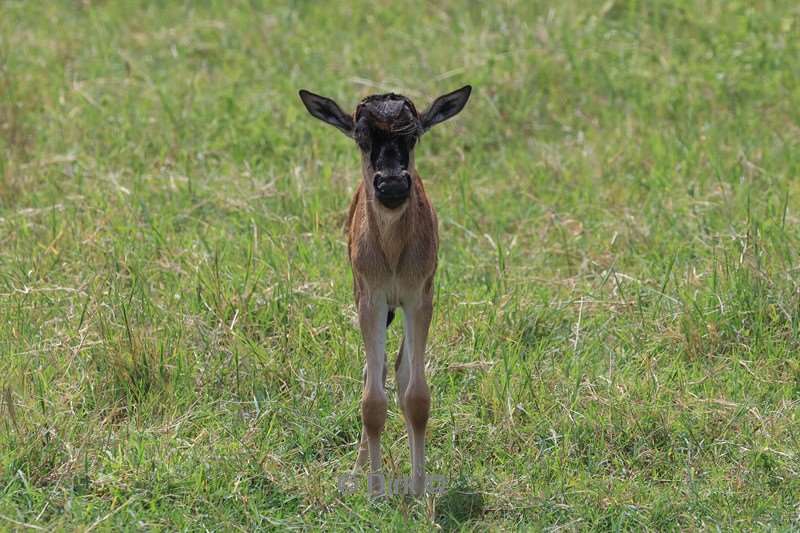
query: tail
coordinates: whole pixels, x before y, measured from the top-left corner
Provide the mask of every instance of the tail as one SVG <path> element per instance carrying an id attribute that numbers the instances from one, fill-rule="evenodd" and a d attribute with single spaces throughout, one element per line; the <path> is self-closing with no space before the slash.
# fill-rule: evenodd
<path id="1" fill-rule="evenodd" d="M 388 311 L 386 327 L 388 327 L 392 322 L 395 316 L 395 312 L 394 309 L 392 309 Z"/>

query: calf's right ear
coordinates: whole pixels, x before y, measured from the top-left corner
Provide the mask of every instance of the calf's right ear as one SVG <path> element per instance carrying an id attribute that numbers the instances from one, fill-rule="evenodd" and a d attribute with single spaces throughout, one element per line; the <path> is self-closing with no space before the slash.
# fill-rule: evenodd
<path id="1" fill-rule="evenodd" d="M 352 117 L 344 112 L 342 110 L 335 101 L 329 98 L 315 94 L 305 90 L 300 90 L 299 95 L 303 103 L 310 114 L 320 120 L 337 128 L 349 137 L 353 137 L 353 132 L 354 126 Z"/>

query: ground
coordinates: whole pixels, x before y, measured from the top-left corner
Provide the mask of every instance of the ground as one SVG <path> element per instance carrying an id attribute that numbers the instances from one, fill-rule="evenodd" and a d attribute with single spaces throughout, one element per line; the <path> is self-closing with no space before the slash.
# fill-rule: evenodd
<path id="1" fill-rule="evenodd" d="M 398 2 L 63 2 L 0 3 L 0 528 L 220 530 L 310 528 L 659 530 L 800 529 L 800 341 L 800 214 L 800 10 L 795 2 L 688 1 Z M 341 494 L 337 484 L 355 460 L 363 351 L 354 312 L 343 222 L 360 173 L 355 143 L 306 114 L 296 93 L 301 87 L 333 97 L 349 109 L 364 95 L 396 89 L 420 106 L 468 82 L 475 88 L 465 112 L 426 135 L 417 150 L 417 165 L 440 218 L 441 250 L 427 368 L 433 404 L 429 433 L 429 472 L 446 479 L 445 492 L 420 501 L 398 496 L 373 502 L 363 490 Z M 410 464 L 402 419 L 393 400 L 383 440 L 387 476 L 408 476 Z M 390 328 L 390 353 L 398 348 L 401 319 Z"/>

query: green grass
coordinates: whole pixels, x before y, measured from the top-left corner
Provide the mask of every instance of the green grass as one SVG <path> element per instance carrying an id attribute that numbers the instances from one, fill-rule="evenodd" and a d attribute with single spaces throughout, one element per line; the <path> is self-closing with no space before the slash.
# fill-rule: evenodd
<path id="1" fill-rule="evenodd" d="M 2 2 L 0 11 L 0 528 L 217 530 L 302 528 L 527 529 L 800 529 L 800 231 L 800 8 L 787 1 L 436 2 L 348 2 L 341 6 L 297 0 L 280 6 L 253 2 Z M 421 501 L 338 494 L 337 480 L 355 460 L 363 351 L 354 313 L 343 223 L 360 172 L 354 143 L 307 115 L 296 94 L 301 87 L 332 96 L 348 107 L 367 94 L 396 88 L 421 106 L 468 82 L 474 86 L 473 98 L 461 116 L 429 133 L 417 150 L 417 164 L 440 218 L 441 251 L 427 368 L 434 401 L 429 432 L 429 471 L 448 478 L 448 493 Z M 393 401 L 383 443 L 388 476 L 408 475 L 410 464 L 402 420 Z M 401 328 L 391 326 L 390 351 L 395 352 Z"/>

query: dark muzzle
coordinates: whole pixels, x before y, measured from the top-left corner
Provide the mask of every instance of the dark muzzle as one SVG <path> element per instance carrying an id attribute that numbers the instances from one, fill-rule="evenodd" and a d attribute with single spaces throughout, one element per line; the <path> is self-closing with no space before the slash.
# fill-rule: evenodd
<path id="1" fill-rule="evenodd" d="M 411 189 L 411 174 L 405 170 L 396 175 L 385 175 L 379 171 L 375 174 L 373 182 L 377 199 L 386 207 L 392 209 L 400 206 L 409 197 Z"/>

